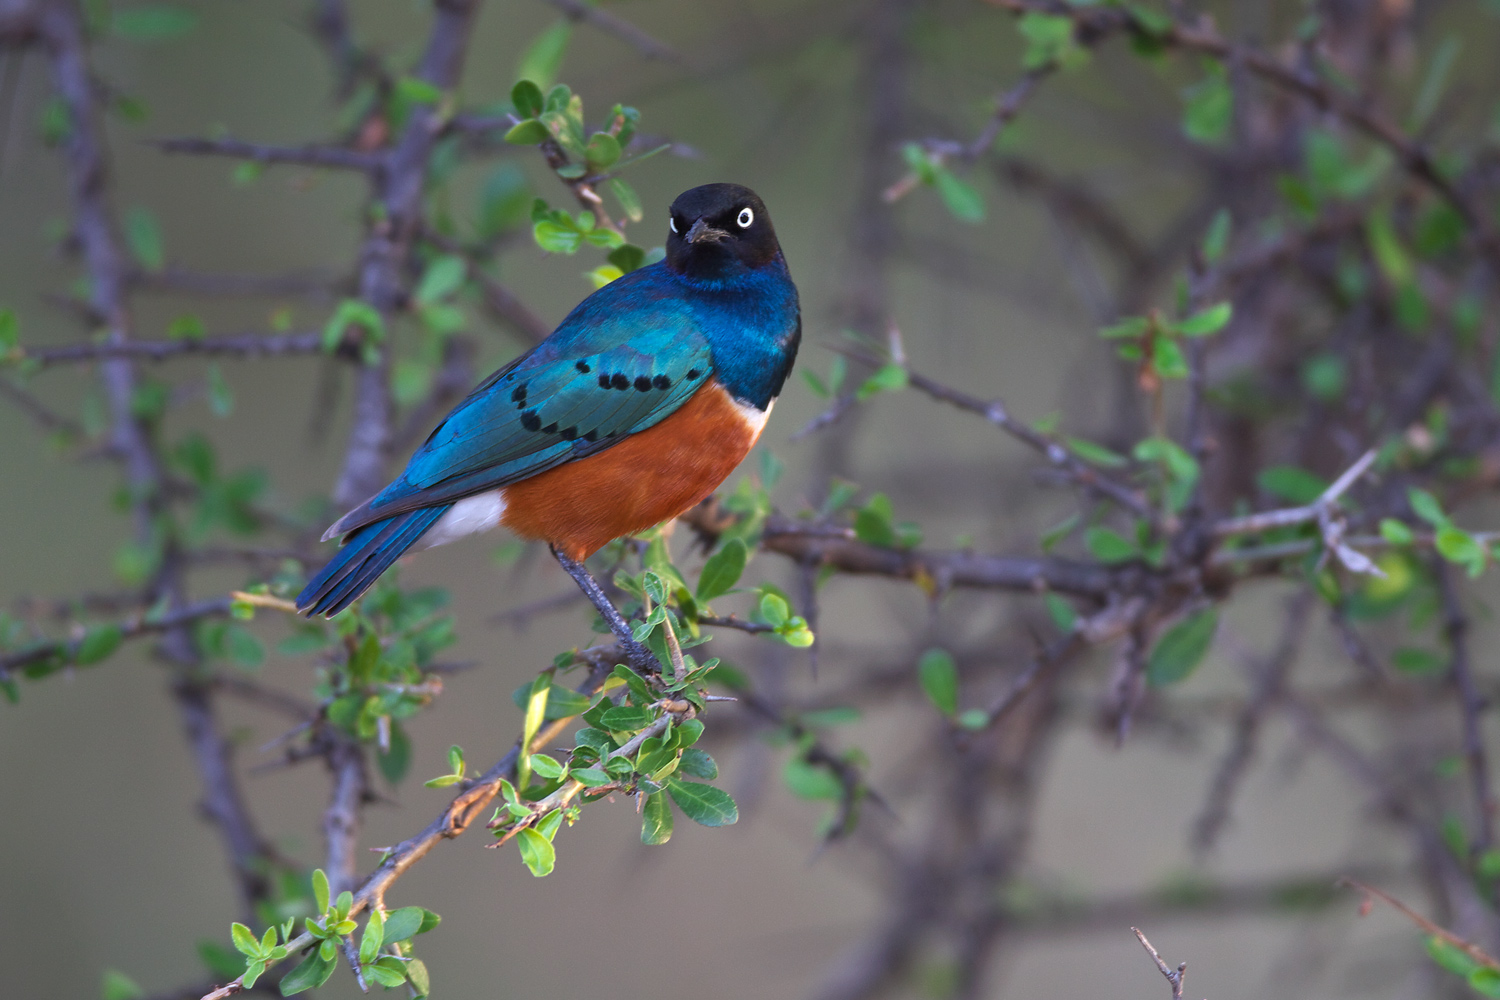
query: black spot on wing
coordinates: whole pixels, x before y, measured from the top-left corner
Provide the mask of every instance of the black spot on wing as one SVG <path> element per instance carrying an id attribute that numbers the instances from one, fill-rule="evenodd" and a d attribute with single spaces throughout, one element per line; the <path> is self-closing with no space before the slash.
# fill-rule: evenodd
<path id="1" fill-rule="evenodd" d="M 664 391 L 670 389 L 672 384 L 671 379 L 664 375 L 658 375 L 653 378 L 652 383 L 655 388 Z"/>
<path id="2" fill-rule="evenodd" d="M 534 432 L 540 429 L 541 425 L 540 419 L 535 410 L 529 410 L 522 413 L 521 420 L 522 425 L 525 430 Z"/>
<path id="3" fill-rule="evenodd" d="M 614 389 L 624 390 L 630 388 L 630 379 L 624 373 L 616 373 L 611 378 L 611 384 Z"/>
<path id="4" fill-rule="evenodd" d="M 577 428 L 573 426 L 569 426 L 559 431 L 559 436 L 564 440 L 570 441 L 574 439 L 578 436 Z"/>
<path id="5" fill-rule="evenodd" d="M 579 360 L 575 362 L 575 367 L 580 373 L 587 374 L 592 370 L 585 360 Z"/>
<path id="6" fill-rule="evenodd" d="M 557 433 L 558 425 L 555 421 L 542 428 L 542 433 Z"/>
<path id="7" fill-rule="evenodd" d="M 636 390 L 644 392 L 649 391 L 652 387 L 652 380 L 650 376 L 644 375 L 640 375 L 634 381 L 634 386 Z"/>
<path id="8" fill-rule="evenodd" d="M 522 383 L 513 390 L 510 397 L 511 401 L 521 404 L 524 404 L 527 394 L 527 383 Z"/>
<path id="9" fill-rule="evenodd" d="M 588 431 L 582 435 L 582 439 L 588 442 L 592 442 L 596 441 L 598 437 L 598 432 L 596 428 Z"/>
<path id="10" fill-rule="evenodd" d="M 688 370 L 686 377 L 690 382 L 701 377 L 701 371 L 696 368 Z"/>
<path id="11" fill-rule="evenodd" d="M 611 389 L 611 379 L 609 375 L 601 373 L 598 377 L 598 382 L 600 389 Z"/>

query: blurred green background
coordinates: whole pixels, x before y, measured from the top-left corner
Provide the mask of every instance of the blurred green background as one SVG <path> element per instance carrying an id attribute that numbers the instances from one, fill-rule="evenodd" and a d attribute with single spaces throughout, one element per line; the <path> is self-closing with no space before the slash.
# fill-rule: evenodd
<path id="1" fill-rule="evenodd" d="M 641 848 L 630 803 L 588 810 L 580 826 L 559 835 L 557 874 L 534 880 L 511 851 L 485 852 L 481 833 L 441 846 L 396 885 L 390 904 L 423 903 L 445 919 L 421 944 L 438 996 L 764 997 L 809 995 L 878 922 L 886 876 L 881 859 L 853 844 L 819 850 L 817 806 L 793 799 L 778 783 L 779 751 L 754 741 L 720 759 L 725 786 L 741 801 L 743 821 L 724 831 L 681 825 L 668 847 Z M 153 992 L 202 978 L 194 942 L 221 938 L 237 907 L 215 832 L 197 818 L 198 782 L 160 669 L 135 645 L 99 668 L 24 687 L 22 704 L 0 710 L 0 995 L 93 997 L 104 968 L 121 969 Z M 861 172 L 900 177 L 899 156 L 869 164 L 862 40 L 875 8 L 862 3 L 633 1 L 610 8 L 685 55 L 686 66 L 652 61 L 588 25 L 577 28 L 561 73 L 594 112 L 618 100 L 641 108 L 644 129 L 692 147 L 632 176 L 648 211 L 640 240 L 656 246 L 669 200 L 696 183 L 727 179 L 753 186 L 768 204 L 802 295 L 807 338 L 800 366 L 826 372 L 860 265 L 851 244 Z M 357 250 L 363 184 L 357 177 L 278 167 L 251 185 L 231 184 L 232 162 L 162 154 L 143 139 L 217 131 L 273 143 L 316 141 L 333 130 L 332 76 L 295 1 L 204 2 L 192 35 L 166 44 L 105 44 L 100 69 L 151 111 L 144 124 L 110 123 L 117 205 L 156 213 L 169 261 L 204 271 L 343 271 Z M 1078 433 L 1109 425 L 1118 391 L 1074 255 L 1080 253 L 1036 203 L 976 173 L 990 210 L 984 225 L 958 223 L 926 192 L 889 208 L 904 237 L 889 273 L 890 301 L 915 365 L 1031 420 L 1058 409 Z M 1086 724 L 1108 663 L 1080 674 L 1075 727 L 1049 751 L 1029 871 L 1035 880 L 1093 897 L 1190 883 L 1187 831 L 1223 729 L 1114 746 Z M 377 848 L 413 834 L 444 806 L 449 794 L 420 787 L 455 742 L 484 767 L 511 744 L 520 721 L 509 692 L 585 631 L 581 610 L 539 618 L 523 631 L 488 623 L 492 613 L 566 591 L 570 584 L 538 550 L 502 565 L 497 537 L 435 551 L 406 564 L 403 580 L 451 587 L 461 642 L 447 658 L 475 663 L 413 727 L 413 776 L 369 811 L 361 843 Z M 1028 552 L 1056 509 L 1018 445 L 971 418 L 905 393 L 864 412 L 844 475 L 892 496 L 899 517 L 921 519 L 931 545 Z M 1141 70 L 1118 52 L 1100 55 L 1098 71 L 1049 84 L 1004 140 L 1099 190 L 1149 234 L 1196 193 L 1190 155 L 1167 156 L 1182 80 Z M 1146 928 L 1168 958 L 1191 960 L 1189 993 L 1227 1000 L 1285 992 L 1287 969 L 1303 969 L 1304 996 L 1411 996 L 1412 936 L 1391 918 L 1355 923 L 1352 902 L 1331 919 L 1201 917 Z M 0 408 L 0 601 L 75 595 L 103 585 L 128 524 L 111 505 L 113 466 L 58 455 L 12 407 Z M 1305 763 L 1275 726 L 1228 835 L 1200 873 L 1248 878 L 1330 870 L 1347 858 L 1402 857 L 1396 837 L 1367 821 L 1360 798 L 1322 762 Z M 68 290 L 77 272 L 53 251 L 68 206 L 58 157 L 35 138 L 50 84 L 43 61 L 24 58 L 0 157 L 0 302 L 17 310 L 29 343 L 76 341 L 77 322 L 45 297 Z M 332 487 L 347 432 L 345 405 L 322 434 L 313 432 L 318 363 L 270 359 L 225 365 L 237 406 L 233 420 L 216 420 L 201 400 L 176 411 L 173 427 L 201 426 L 227 465 L 265 468 L 276 501 L 291 507 Z M 991 95 L 1016 77 L 1020 51 L 1010 18 L 972 3 L 932 3 L 907 10 L 910 62 L 903 135 L 972 135 Z M 987 995 L 1042 998 L 1161 995 L 1163 984 L 1123 925 L 1014 937 Z M 839 687 L 839 661 L 892 661 L 929 612 L 913 587 L 838 579 L 824 599 L 825 668 L 814 681 L 800 653 L 777 666 L 786 685 Z M 868 810 L 864 822 L 895 825 L 897 839 L 929 835 L 906 759 L 932 737 L 906 709 L 891 708 L 852 729 L 896 815 Z M 559 15 L 544 2 L 490 2 L 483 8 L 462 90 L 474 102 L 505 100 L 522 50 Z M 293 856 L 317 858 L 326 776 L 314 762 L 246 780 L 263 831 Z M 502 256 L 501 277 L 551 323 L 587 292 L 592 256 L 549 257 L 523 238 Z M 811 498 L 819 439 L 787 440 L 824 405 L 794 379 L 761 442 L 789 466 L 775 497 L 788 510 Z M 424 3 L 362 0 L 351 8 L 358 38 L 400 63 L 419 53 L 429 19 Z M 289 309 L 293 329 L 321 329 L 327 304 L 228 298 L 190 305 L 214 332 L 266 329 L 275 310 Z M 1281 591 L 1268 583 L 1234 609 L 1226 643 L 1261 649 Z M 276 758 L 257 749 L 280 732 L 281 719 L 229 704 L 242 770 Z M 35 385 L 65 412 L 86 407 L 92 376 L 81 368 L 46 372 Z M 958 597 L 974 634 L 1004 630 L 1003 597 Z M 139 299 L 140 332 L 157 337 L 187 301 L 157 294 Z M 523 346 L 474 313 L 486 372 Z M 262 669 L 265 682 L 304 690 L 306 665 L 271 655 Z M 529 149 L 507 154 L 555 204 L 566 198 Z M 1202 669 L 1181 696 L 1210 699 L 1230 686 L 1228 671 Z M 494 164 L 462 168 L 456 200 L 473 202 Z M 1240 3 L 1232 16 L 1265 21 L 1258 4 Z M 356 994 L 341 971 L 324 992 Z"/>

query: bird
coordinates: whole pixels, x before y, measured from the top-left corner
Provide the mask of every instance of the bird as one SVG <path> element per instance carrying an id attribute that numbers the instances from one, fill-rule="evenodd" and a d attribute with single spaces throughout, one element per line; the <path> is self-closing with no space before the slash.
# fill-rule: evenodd
<path id="1" fill-rule="evenodd" d="M 664 258 L 614 279 L 581 301 L 545 340 L 488 376 L 437 425 L 397 479 L 330 525 L 322 540 L 343 536 L 343 545 L 295 598 L 298 611 L 310 617 L 336 615 L 360 597 L 404 552 L 448 543 L 502 525 L 523 538 L 544 541 L 630 651 L 642 652 L 583 562 L 612 539 L 638 533 L 698 505 L 728 477 L 755 445 L 795 361 L 801 338 L 800 302 L 768 211 L 752 189 L 716 182 L 682 192 L 670 206 Z"/>

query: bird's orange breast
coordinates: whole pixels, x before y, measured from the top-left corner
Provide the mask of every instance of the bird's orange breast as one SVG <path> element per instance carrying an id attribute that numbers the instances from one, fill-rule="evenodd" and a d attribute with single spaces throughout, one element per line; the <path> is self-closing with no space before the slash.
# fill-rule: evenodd
<path id="1" fill-rule="evenodd" d="M 615 538 L 639 532 L 692 508 L 719 486 L 750 451 L 758 437 L 767 414 L 735 402 L 716 380 L 710 380 L 671 416 L 600 453 L 559 466 L 503 489 L 504 513 L 500 522 L 520 536 L 545 540 L 580 562 Z"/>

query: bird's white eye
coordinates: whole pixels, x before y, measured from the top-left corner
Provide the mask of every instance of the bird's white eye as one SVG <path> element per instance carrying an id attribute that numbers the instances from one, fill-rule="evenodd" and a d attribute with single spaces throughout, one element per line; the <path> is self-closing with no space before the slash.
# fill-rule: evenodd
<path id="1" fill-rule="evenodd" d="M 754 222 L 754 212 L 748 207 L 742 209 L 737 218 L 737 224 L 742 228 L 747 228 Z"/>
<path id="2" fill-rule="evenodd" d="M 678 230 L 674 216 L 669 216 L 669 224 L 670 228 L 673 233 L 677 233 Z"/>

